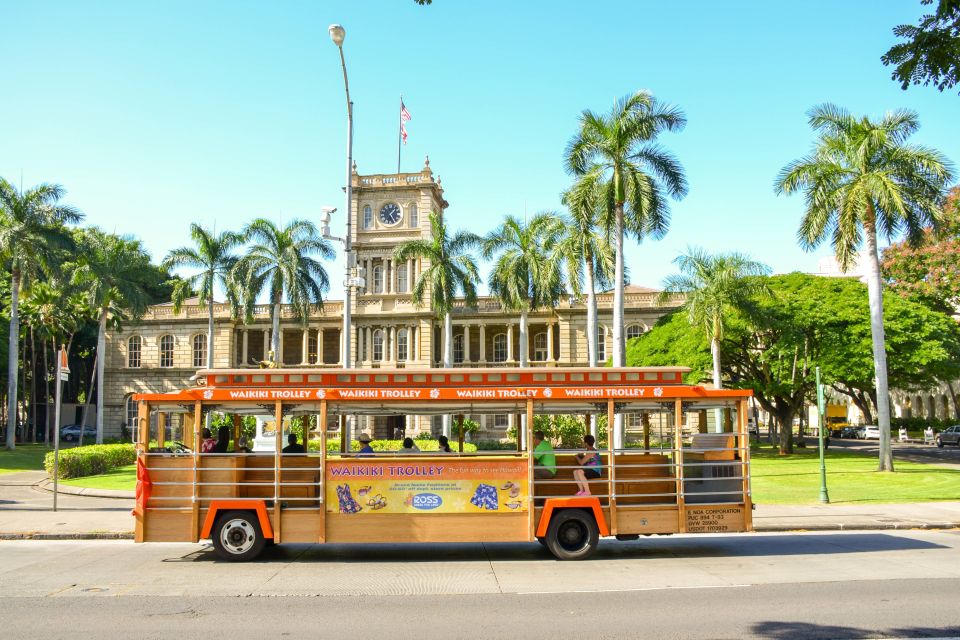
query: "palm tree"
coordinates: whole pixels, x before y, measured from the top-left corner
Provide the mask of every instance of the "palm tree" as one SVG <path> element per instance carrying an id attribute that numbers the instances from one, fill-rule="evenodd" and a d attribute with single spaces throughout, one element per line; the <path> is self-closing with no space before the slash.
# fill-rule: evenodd
<path id="1" fill-rule="evenodd" d="M 211 370 L 214 366 L 214 288 L 218 285 L 223 289 L 228 302 L 234 311 L 239 305 L 236 283 L 233 278 L 233 271 L 238 259 L 232 252 L 233 248 L 241 244 L 243 240 L 240 234 L 228 231 L 215 235 L 198 224 L 194 223 L 190 225 L 190 234 L 196 246 L 192 247 L 184 246 L 170 251 L 161 266 L 166 269 L 185 267 L 200 269 L 199 273 L 176 282 L 172 298 L 175 313 L 179 313 L 184 301 L 193 291 L 197 291 L 200 304 L 208 303 L 208 329 L 206 367 Z"/>
<path id="2" fill-rule="evenodd" d="M 687 313 L 691 325 L 702 329 L 710 342 L 713 361 L 713 383 L 716 390 L 722 387 L 720 345 L 730 313 L 742 308 L 750 297 L 767 290 L 761 280 L 748 277 L 770 274 L 769 267 L 742 254 L 732 253 L 710 255 L 700 248 L 689 248 L 686 254 L 680 255 L 673 262 L 680 268 L 680 273 L 668 277 L 664 283 L 664 289 L 660 296 L 661 303 L 668 301 L 672 294 L 684 294 L 683 307 Z"/>
<path id="3" fill-rule="evenodd" d="M 685 126 L 686 118 L 680 109 L 660 102 L 648 92 L 641 91 L 617 101 L 606 117 L 586 110 L 580 116 L 580 130 L 570 142 L 566 152 L 566 169 L 580 178 L 581 182 L 603 190 L 608 209 L 613 212 L 614 222 L 615 269 L 614 280 L 614 339 L 613 366 L 623 366 L 625 358 L 624 329 L 624 259 L 623 244 L 625 232 L 633 234 L 638 240 L 647 237 L 661 238 L 669 227 L 669 207 L 664 195 L 679 199 L 687 193 L 687 186 L 682 167 L 672 155 L 653 141 L 662 131 L 679 131 Z"/>
<path id="4" fill-rule="evenodd" d="M 476 286 L 480 280 L 476 262 L 468 251 L 480 244 L 480 238 L 472 233 L 461 230 L 451 236 L 441 214 L 435 211 L 430 214 L 431 235 L 427 238 L 406 241 L 397 247 L 394 254 L 396 261 L 402 262 L 412 259 L 424 260 L 425 268 L 416 279 L 412 292 L 414 304 L 421 307 L 429 295 L 431 309 L 437 318 L 444 318 L 444 338 L 443 367 L 452 367 L 452 308 L 458 292 L 462 292 L 467 305 L 475 304 L 477 295 Z"/>
<path id="5" fill-rule="evenodd" d="M 561 260 L 556 250 L 560 238 L 556 214 L 542 213 L 534 216 L 528 223 L 508 215 L 501 226 L 490 233 L 482 241 L 482 255 L 488 260 L 497 255 L 489 277 L 490 289 L 506 310 L 520 313 L 520 367 L 527 367 L 529 353 L 527 323 L 528 313 L 541 308 L 555 306 L 563 292 Z"/>
<path id="6" fill-rule="evenodd" d="M 586 328 L 588 349 L 588 365 L 595 368 L 598 360 L 596 286 L 609 287 L 615 266 L 614 252 L 610 242 L 612 231 L 612 224 L 602 191 L 597 190 L 589 191 L 590 184 L 583 185 L 579 183 L 563 194 L 562 199 L 570 211 L 570 216 L 558 220 L 561 236 L 555 251 L 565 262 L 572 291 L 575 296 L 581 296 L 586 284 L 587 308 Z"/>
<path id="7" fill-rule="evenodd" d="M 917 113 L 905 110 L 890 112 L 878 121 L 863 117 L 857 118 L 838 106 L 826 104 L 814 108 L 808 113 L 810 125 L 819 136 L 813 152 L 783 167 L 775 182 L 775 192 L 789 194 L 803 190 L 806 197 L 806 210 L 798 232 L 799 244 L 811 250 L 829 237 L 841 267 L 846 268 L 853 263 L 862 240 L 866 246 L 866 265 L 876 382 L 878 423 L 880 427 L 879 471 L 894 471 L 890 443 L 890 421 L 881 282 L 877 246 L 878 231 L 889 239 L 902 231 L 911 243 L 919 243 L 925 226 L 939 227 L 946 188 L 953 176 L 949 161 L 938 151 L 906 142 L 919 126 Z"/>
<path id="8" fill-rule="evenodd" d="M 314 224 L 306 220 L 293 220 L 282 228 L 267 219 L 257 218 L 244 228 L 241 239 L 252 243 L 234 268 L 234 277 L 242 292 L 246 319 L 250 320 L 257 297 L 266 291 L 271 305 L 272 327 L 271 349 L 274 363 L 283 363 L 280 348 L 280 320 L 282 303 L 285 297 L 291 306 L 295 316 L 306 324 L 311 308 L 321 308 L 323 295 L 329 288 L 329 276 L 320 262 L 310 256 L 317 255 L 325 259 L 333 259 L 335 253 L 328 242 L 323 240 Z"/>
<path id="9" fill-rule="evenodd" d="M 17 418 L 17 372 L 19 357 L 19 333 L 18 300 L 21 286 L 27 284 L 41 272 L 55 269 L 59 251 L 71 247 L 71 237 L 62 225 L 80 222 L 84 216 L 73 206 L 58 204 L 66 191 L 59 185 L 41 184 L 26 191 L 19 190 L 4 179 L 0 177 L 0 259 L 11 270 L 11 311 L 9 329 L 8 374 L 8 397 L 6 447 L 9 451 L 15 449 L 15 434 Z"/>
<path id="10" fill-rule="evenodd" d="M 109 234 L 95 228 L 86 229 L 81 239 L 81 249 L 77 266 L 73 275 L 73 284 L 84 288 L 91 308 L 96 309 L 98 325 L 98 332 L 96 352 L 96 440 L 99 445 L 103 440 L 103 400 L 105 384 L 104 373 L 106 352 L 105 339 L 108 322 L 124 314 L 136 319 L 144 312 L 148 303 L 148 296 L 142 282 L 142 274 L 150 268 L 150 257 L 143 248 L 139 240 Z"/>

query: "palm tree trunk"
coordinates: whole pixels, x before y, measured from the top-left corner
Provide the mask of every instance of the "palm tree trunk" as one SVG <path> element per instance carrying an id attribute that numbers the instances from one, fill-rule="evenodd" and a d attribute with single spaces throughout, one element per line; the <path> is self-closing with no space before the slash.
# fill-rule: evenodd
<path id="1" fill-rule="evenodd" d="M 282 354 L 280 354 L 280 325 L 281 303 L 277 300 L 274 304 L 272 324 L 271 349 L 273 353 L 273 361 L 275 365 L 282 366 Z"/>
<path id="2" fill-rule="evenodd" d="M 624 257 L 623 249 L 624 239 L 624 212 L 622 203 L 617 203 L 615 209 L 615 282 L 613 312 L 613 367 L 621 367 L 625 366 L 625 355 L 623 335 L 624 329 Z"/>
<path id="3" fill-rule="evenodd" d="M 29 431 L 24 433 L 24 441 L 29 440 L 36 444 L 38 384 L 37 386 L 37 355 L 35 345 L 35 335 L 33 326 L 29 326 L 29 331 L 30 341 L 29 346 L 30 378 L 30 405 L 31 427 Z M 25 335 L 24 352 L 24 375 L 26 378 L 26 337 Z M 44 367 L 45 369 L 46 351 L 44 347 Z"/>
<path id="4" fill-rule="evenodd" d="M 529 352 L 528 337 L 528 313 L 526 309 L 522 309 L 520 314 L 519 341 L 520 356 L 519 361 L 519 367 L 528 367 L 528 356 Z"/>
<path id="5" fill-rule="evenodd" d="M 585 261 L 587 286 L 587 314 L 586 325 L 588 357 L 588 363 L 589 367 L 597 367 L 597 320 L 596 297 L 592 256 L 588 255 Z"/>
<path id="6" fill-rule="evenodd" d="M 718 337 L 714 335 L 711 341 L 711 349 L 713 365 L 713 384 L 715 389 L 722 389 L 721 368 L 720 341 Z"/>
<path id="7" fill-rule="evenodd" d="M 442 355 L 444 368 L 451 368 L 453 365 L 453 340 L 452 317 L 451 313 L 447 311 L 444 316 L 443 354 Z M 451 416 L 445 413 L 442 418 L 442 430 L 444 435 L 449 438 L 452 436 Z"/>
<path id="8" fill-rule="evenodd" d="M 97 374 L 96 397 L 96 444 L 103 444 L 104 394 L 105 380 L 104 376 L 105 362 L 105 337 L 107 318 L 107 309 L 103 308 L 100 313 L 97 343 L 97 355 L 96 366 Z M 81 426 L 81 435 L 83 430 Z"/>
<path id="9" fill-rule="evenodd" d="M 19 361 L 18 347 L 19 343 L 19 320 L 18 309 L 20 278 L 20 268 L 14 267 L 12 271 L 11 282 L 11 312 L 9 328 L 8 355 L 8 396 L 6 450 L 15 450 L 15 436 L 18 412 L 17 411 L 17 376 Z"/>
<path id="10" fill-rule="evenodd" d="M 957 396 L 952 384 L 948 379 L 945 383 L 951 398 L 953 404 L 954 410 L 954 416 L 956 420 L 960 420 L 960 406 L 957 402 Z"/>
<path id="11" fill-rule="evenodd" d="M 86 425 L 90 403 L 90 397 L 96 380 L 97 368 L 95 365 L 91 371 L 90 382 L 84 395 L 84 403 L 81 421 L 81 427 L 79 436 L 77 446 L 83 446 L 84 428 Z"/>
<path id="12" fill-rule="evenodd" d="M 208 312 L 208 331 L 207 350 L 206 365 L 208 369 L 214 369 L 214 305 L 212 285 L 213 279 L 211 275 L 211 289 L 209 293 Z"/>
<path id="13" fill-rule="evenodd" d="M 878 470 L 892 472 L 894 470 L 890 440 L 890 422 L 889 397 L 883 314 L 882 287 L 880 276 L 880 269 L 877 251 L 876 228 L 872 207 L 864 224 L 867 253 L 867 278 L 877 395 L 876 402 L 878 422 L 880 433 Z"/>

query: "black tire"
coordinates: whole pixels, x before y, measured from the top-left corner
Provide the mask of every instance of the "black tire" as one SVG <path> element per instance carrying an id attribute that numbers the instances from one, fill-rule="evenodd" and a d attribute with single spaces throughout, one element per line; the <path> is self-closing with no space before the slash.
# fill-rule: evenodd
<path id="1" fill-rule="evenodd" d="M 547 546 L 546 539 L 543 537 L 537 537 L 536 539 L 539 544 L 545 547 Z"/>
<path id="2" fill-rule="evenodd" d="M 546 546 L 557 559 L 564 560 L 582 560 L 591 556 L 595 551 L 599 542 L 599 530 L 595 519 L 592 513 L 581 509 L 564 509 L 554 514 L 551 519 L 546 538 Z"/>
<path id="3" fill-rule="evenodd" d="M 233 510 L 219 515 L 211 533 L 212 543 L 217 554 L 221 559 L 234 562 L 250 561 L 258 556 L 264 548 L 266 542 L 255 511 L 249 511 Z"/>
<path id="4" fill-rule="evenodd" d="M 943 446 L 944 446 L 941 438 L 937 436 L 936 441 L 936 446 L 939 448 L 943 448 Z"/>

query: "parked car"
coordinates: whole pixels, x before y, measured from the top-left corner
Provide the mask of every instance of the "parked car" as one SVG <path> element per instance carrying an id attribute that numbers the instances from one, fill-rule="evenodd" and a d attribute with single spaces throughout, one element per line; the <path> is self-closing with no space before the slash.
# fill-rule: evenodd
<path id="1" fill-rule="evenodd" d="M 61 426 L 60 437 L 62 441 L 71 442 L 79 441 L 81 430 L 81 425 L 77 424 Z M 88 425 L 83 428 L 83 437 L 86 442 L 94 442 L 96 437 L 96 426 Z"/>
<path id="2" fill-rule="evenodd" d="M 879 426 L 865 426 L 860 428 L 860 438 L 865 439 L 880 440 L 880 431 Z"/>
<path id="3" fill-rule="evenodd" d="M 946 444 L 951 444 L 960 446 L 960 425 L 956 425 L 949 427 L 937 434 L 935 440 L 937 446 L 942 448 Z"/>
<path id="4" fill-rule="evenodd" d="M 846 425 L 848 426 L 843 426 L 840 430 L 839 437 L 845 439 L 856 439 L 859 437 L 858 434 L 859 428 L 854 426 Z"/>

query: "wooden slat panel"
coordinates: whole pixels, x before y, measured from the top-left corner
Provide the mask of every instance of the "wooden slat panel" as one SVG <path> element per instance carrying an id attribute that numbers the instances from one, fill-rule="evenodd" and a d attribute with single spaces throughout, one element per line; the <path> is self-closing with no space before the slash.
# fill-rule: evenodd
<path id="1" fill-rule="evenodd" d="M 321 533 L 323 529 L 324 514 L 321 510 L 301 511 L 288 511 L 281 511 L 284 543 L 316 543 L 321 541 Z"/>
<path id="2" fill-rule="evenodd" d="M 422 514 L 327 514 L 326 524 L 327 542 L 358 542 L 363 543 L 386 542 L 491 542 L 526 541 L 529 537 L 528 515 L 524 513 L 514 514 Z"/>

